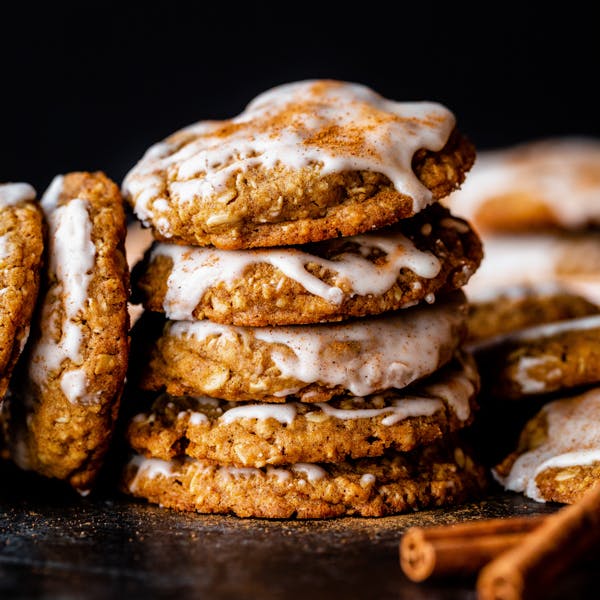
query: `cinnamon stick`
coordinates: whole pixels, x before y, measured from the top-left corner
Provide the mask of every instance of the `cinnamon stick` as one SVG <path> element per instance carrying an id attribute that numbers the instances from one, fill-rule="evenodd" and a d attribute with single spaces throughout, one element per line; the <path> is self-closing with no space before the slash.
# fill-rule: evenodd
<path id="1" fill-rule="evenodd" d="M 478 600 L 528 600 L 545 595 L 550 585 L 587 551 L 600 542 L 600 484 L 597 484 L 577 502 L 560 510 L 546 519 L 539 527 L 523 538 L 521 543 L 497 557 L 481 570 L 477 583 Z"/>
<path id="2" fill-rule="evenodd" d="M 400 565 L 406 576 L 413 581 L 419 582 L 431 577 L 460 576 L 474 575 L 483 566 L 501 553 L 521 542 L 524 536 L 542 523 L 546 517 L 516 517 L 508 519 L 494 519 L 470 522 L 446 526 L 423 527 L 412 527 L 405 532 L 400 543 Z"/>

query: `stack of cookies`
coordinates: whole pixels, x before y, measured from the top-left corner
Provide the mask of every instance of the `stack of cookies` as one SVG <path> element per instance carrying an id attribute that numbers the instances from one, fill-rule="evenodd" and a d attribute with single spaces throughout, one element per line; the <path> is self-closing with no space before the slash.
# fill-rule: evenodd
<path id="1" fill-rule="evenodd" d="M 454 433 L 471 423 L 478 386 L 477 370 L 461 347 L 466 331 L 466 300 L 461 290 L 478 266 L 483 252 L 478 237 L 466 222 L 454 217 L 436 202 L 460 185 L 475 156 L 471 144 L 456 130 L 454 116 L 439 103 L 392 103 L 363 86 L 331 81 L 308 81 L 278 87 L 259 96 L 234 120 L 194 124 L 151 148 L 124 180 L 125 196 L 157 240 L 134 273 L 134 289 L 147 310 L 134 328 L 130 404 L 149 392 L 153 400 L 129 420 L 126 437 L 135 454 L 124 469 L 123 487 L 129 493 L 169 507 L 244 516 L 317 518 L 349 514 L 377 516 L 464 501 L 479 494 L 485 483 L 484 472 L 465 452 Z"/>

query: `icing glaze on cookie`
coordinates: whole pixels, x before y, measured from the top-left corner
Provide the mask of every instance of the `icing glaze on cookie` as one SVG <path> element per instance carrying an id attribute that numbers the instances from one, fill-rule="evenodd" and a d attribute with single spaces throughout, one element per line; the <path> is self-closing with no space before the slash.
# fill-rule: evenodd
<path id="1" fill-rule="evenodd" d="M 401 389 L 416 379 L 434 371 L 439 364 L 440 350 L 457 341 L 454 334 L 464 321 L 464 294 L 454 294 L 448 301 L 423 308 L 397 312 L 385 317 L 332 325 L 264 327 L 251 328 L 220 325 L 206 320 L 173 322 L 170 326 L 170 334 L 177 337 L 191 336 L 201 341 L 210 336 L 242 337 L 249 345 L 253 339 L 273 345 L 272 359 L 284 377 L 296 379 L 305 384 L 320 382 L 332 387 L 340 385 L 356 396 L 364 396 L 391 388 Z M 277 392 L 278 397 L 298 392 L 302 386 Z"/>
<path id="2" fill-rule="evenodd" d="M 575 397 L 551 402 L 542 408 L 541 413 L 546 422 L 547 434 L 543 443 L 519 456 L 506 477 L 501 477 L 495 472 L 495 476 L 507 489 L 518 492 L 523 492 L 528 496 L 540 502 L 545 502 L 536 484 L 536 477 L 541 473 L 551 468 L 562 468 L 587 465 L 600 461 L 600 387 Z"/>
<path id="3" fill-rule="evenodd" d="M 390 179 L 397 191 L 412 198 L 415 213 L 432 202 L 432 194 L 417 178 L 411 167 L 413 155 L 421 148 L 438 151 L 444 147 L 455 124 L 454 114 L 440 104 L 428 102 L 395 102 L 384 98 L 363 85 L 331 81 L 303 81 L 274 88 L 255 98 L 239 116 L 227 121 L 205 121 L 190 126 L 151 148 L 127 176 L 123 185 L 125 193 L 134 199 L 134 208 L 138 217 L 148 224 L 152 221 L 163 236 L 170 237 L 169 222 L 160 216 L 170 204 L 183 204 L 216 196 L 224 205 L 235 196 L 226 183 L 238 174 L 258 165 L 266 169 L 281 165 L 294 169 L 318 165 L 322 175 L 337 172 L 362 170 L 382 173 Z M 215 211 L 207 221 L 208 227 L 221 225 L 230 216 Z M 161 172 L 173 172 L 175 179 L 166 185 Z"/>
<path id="4" fill-rule="evenodd" d="M 193 320 L 193 312 L 207 289 L 222 282 L 228 284 L 241 277 L 248 266 L 264 263 L 272 265 L 281 271 L 284 275 L 300 284 L 309 292 L 335 304 L 340 304 L 346 297 L 384 294 L 395 283 L 402 269 L 409 269 L 421 277 L 432 278 L 439 273 L 441 266 L 439 260 L 431 253 L 418 250 L 410 240 L 401 234 L 392 232 L 379 234 L 367 234 L 346 238 L 347 243 L 357 244 L 357 251 L 340 253 L 329 260 L 294 248 L 281 248 L 258 250 L 228 251 L 213 249 L 162 244 L 156 245 L 151 254 L 151 260 L 157 256 L 166 256 L 172 260 L 173 266 L 167 282 L 167 290 L 163 304 L 167 317 L 176 320 Z M 308 264 L 316 265 L 336 274 L 334 285 L 329 285 L 306 269 Z M 367 258 L 374 249 L 385 253 L 386 260 L 377 264 Z M 341 288 L 342 284 L 349 285 L 350 291 L 345 293 Z"/>
<path id="5" fill-rule="evenodd" d="M 0 184 L 0 208 L 17 204 L 21 202 L 35 200 L 36 196 L 36 191 L 32 186 L 26 183 L 8 183 L 4 184 Z"/>
<path id="6" fill-rule="evenodd" d="M 75 198 L 59 206 L 59 198 L 62 191 L 62 177 L 57 177 L 44 195 L 41 202 L 48 224 L 49 249 L 48 253 L 49 269 L 56 277 L 56 282 L 48 294 L 48 301 L 44 306 L 43 320 L 47 324 L 44 333 L 32 351 L 30 373 L 33 382 L 43 388 L 51 375 L 59 371 L 65 360 L 77 365 L 83 363 L 82 346 L 84 335 L 80 319 L 85 308 L 96 255 L 96 250 L 91 237 L 92 224 L 88 213 L 89 205 L 87 201 Z M 86 375 L 81 369 L 71 368 L 62 373 L 61 389 L 70 402 L 94 402 L 86 393 Z M 64 315 L 59 322 L 59 314 Z"/>

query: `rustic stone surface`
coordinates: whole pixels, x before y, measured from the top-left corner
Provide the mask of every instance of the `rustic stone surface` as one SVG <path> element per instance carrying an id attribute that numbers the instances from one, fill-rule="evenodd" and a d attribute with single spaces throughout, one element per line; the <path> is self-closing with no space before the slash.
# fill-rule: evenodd
<path id="1" fill-rule="evenodd" d="M 449 510 L 438 510 L 380 519 L 349 518 L 320 521 L 272 521 L 179 513 L 126 499 L 107 488 L 88 498 L 80 498 L 61 485 L 17 472 L 6 465 L 0 465 L 3 484 L 0 489 L 0 595 L 3 599 L 26 598 L 60 599 L 126 597 L 130 600 L 169 597 L 181 599 L 203 597 L 220 598 L 302 599 L 349 598 L 474 599 L 472 581 L 413 584 L 404 577 L 398 565 L 398 543 L 402 532 L 407 526 L 457 522 L 461 520 L 551 512 L 558 506 L 537 504 L 518 495 L 497 493 L 486 500 Z M 598 554 L 564 578 L 547 598 L 586 597 L 600 585 L 600 574 L 594 566 Z"/>

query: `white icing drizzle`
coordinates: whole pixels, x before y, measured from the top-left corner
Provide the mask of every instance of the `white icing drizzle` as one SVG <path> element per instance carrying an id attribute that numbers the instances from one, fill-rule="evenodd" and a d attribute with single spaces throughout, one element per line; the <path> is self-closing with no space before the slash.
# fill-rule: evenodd
<path id="1" fill-rule="evenodd" d="M 272 476 L 277 478 L 279 483 L 286 483 L 291 480 L 292 476 L 289 470 L 268 466 L 266 472 L 267 476 Z"/>
<path id="2" fill-rule="evenodd" d="M 179 414 L 189 414 L 189 425 L 196 426 L 210 422 L 208 418 L 204 413 L 199 412 L 195 412 L 189 413 L 183 412 Z"/>
<path id="3" fill-rule="evenodd" d="M 362 475 L 359 482 L 361 487 L 364 488 L 368 487 L 372 485 L 376 482 L 376 477 L 372 474 L 367 473 Z"/>
<path id="4" fill-rule="evenodd" d="M 0 262 L 5 260 L 9 258 L 15 251 L 15 246 L 13 240 L 14 236 L 9 234 L 4 235 L 0 236 Z"/>
<path id="5" fill-rule="evenodd" d="M 36 191 L 32 186 L 26 183 L 8 183 L 4 184 L 0 184 L 0 208 L 11 206 L 21 202 L 35 200 L 36 196 Z"/>
<path id="6" fill-rule="evenodd" d="M 523 393 L 529 394 L 542 393 L 547 387 L 544 381 L 537 380 L 529 375 L 529 370 L 538 366 L 546 365 L 557 360 L 551 355 L 546 356 L 534 357 L 525 355 L 520 357 L 516 367 L 515 380 L 520 387 Z"/>
<path id="7" fill-rule="evenodd" d="M 174 463 L 160 459 L 154 458 L 147 458 L 140 455 L 136 455 L 129 461 L 128 465 L 137 469 L 133 479 L 128 485 L 130 492 L 135 493 L 138 488 L 141 479 L 154 479 L 159 476 L 170 478 L 174 475 Z"/>
<path id="8" fill-rule="evenodd" d="M 326 81 L 302 81 L 277 87 L 256 97 L 240 115 L 228 121 L 201 122 L 186 128 L 151 148 L 126 177 L 123 184 L 124 193 L 133 198 L 136 215 L 146 223 L 154 222 L 164 236 L 170 234 L 168 220 L 162 219 L 165 207 L 188 203 L 194 200 L 204 201 L 216 195 L 224 204 L 235 195 L 226 189 L 228 181 L 237 174 L 257 166 L 268 169 L 280 164 L 293 169 L 319 165 L 321 174 L 355 170 L 365 170 L 386 174 L 398 191 L 413 198 L 413 211 L 417 212 L 432 202 L 432 194 L 417 178 L 411 167 L 413 155 L 422 147 L 436 152 L 442 149 L 455 125 L 455 119 L 451 112 L 440 104 L 428 102 L 401 103 L 387 100 L 363 85 Z M 225 217 L 216 211 L 207 225 L 219 225 Z M 176 176 L 174 181 L 165 183 L 162 173 L 168 171 Z"/>
<path id="9" fill-rule="evenodd" d="M 91 395 L 87 393 L 87 373 L 82 369 L 73 369 L 69 371 L 65 371 L 61 377 L 60 383 L 61 389 L 66 398 L 72 403 L 77 403 L 90 404 L 98 401 L 98 395 Z"/>
<path id="10" fill-rule="evenodd" d="M 62 190 L 62 177 L 56 177 L 41 202 L 49 226 L 49 271 L 56 275 L 57 283 L 51 289 L 44 305 L 42 319 L 47 324 L 42 335 L 33 348 L 29 370 L 32 381 L 41 387 L 45 387 L 50 373 L 59 369 L 66 359 L 79 366 L 83 360 L 81 349 L 83 333 L 79 322 L 85 309 L 96 255 L 96 250 L 91 238 L 92 225 L 88 213 L 88 202 L 81 199 L 73 199 L 58 207 L 58 197 Z M 69 401 L 87 403 L 91 400 L 86 394 L 80 368 L 73 375 L 62 374 L 61 387 Z M 63 323 L 57 323 L 57 313 L 61 301 L 64 312 Z M 56 333 L 59 338 L 58 342 L 53 338 Z"/>
<path id="11" fill-rule="evenodd" d="M 434 371 L 439 362 L 441 348 L 457 342 L 452 330 L 464 321 L 463 294 L 455 294 L 448 300 L 427 307 L 405 310 L 383 317 L 333 325 L 264 327 L 250 328 L 221 325 L 206 321 L 184 321 L 171 323 L 170 331 L 175 337 L 192 336 L 201 341 L 212 335 L 229 337 L 242 336 L 248 344 L 254 339 L 275 345 L 285 346 L 290 352 L 284 352 L 273 346 L 272 357 L 283 377 L 296 379 L 306 384 L 318 382 L 334 387 L 340 385 L 356 396 L 364 396 L 390 388 L 400 389 L 417 379 Z M 275 394 L 281 396 L 300 390 L 304 386 L 300 386 Z M 339 350 L 341 343 L 348 348 L 343 353 Z"/>
<path id="12" fill-rule="evenodd" d="M 245 269 L 254 264 L 269 264 L 281 271 L 285 276 L 300 284 L 309 292 L 339 306 L 346 297 L 384 294 L 395 283 L 401 270 L 407 268 L 423 278 L 433 278 L 439 273 L 441 266 L 439 261 L 432 253 L 418 250 L 410 240 L 398 232 L 372 233 L 346 238 L 348 242 L 357 244 L 359 252 L 344 252 L 329 260 L 294 248 L 282 248 L 236 251 L 225 251 L 209 248 L 179 246 L 171 244 L 158 244 L 152 249 L 151 260 L 158 256 L 165 256 L 172 260 L 173 266 L 167 282 L 167 289 L 163 304 L 167 317 L 176 320 L 193 320 L 193 312 L 207 289 L 220 283 L 228 284 L 242 277 Z M 315 264 L 336 274 L 335 284 L 329 285 L 305 269 L 308 264 Z M 377 264 L 366 258 L 374 248 L 386 253 L 385 263 Z M 351 291 L 347 294 L 339 287 L 346 282 Z"/>
<path id="13" fill-rule="evenodd" d="M 294 403 L 288 403 L 280 405 L 262 403 L 264 404 L 254 404 L 238 406 L 225 411 L 219 420 L 222 424 L 229 424 L 239 419 L 245 418 L 262 420 L 273 419 L 280 423 L 290 425 L 296 417 L 297 411 Z"/>
<path id="14" fill-rule="evenodd" d="M 523 493 L 540 502 L 544 502 L 536 483 L 536 476 L 553 467 L 564 468 L 587 465 L 600 461 L 600 388 L 595 388 L 581 395 L 549 403 L 540 411 L 547 423 L 547 437 L 542 444 L 520 456 L 515 462 L 507 478 L 502 478 L 494 471 L 495 476 L 507 489 Z"/>
<path id="15" fill-rule="evenodd" d="M 495 336 L 468 346 L 469 351 L 479 352 L 494 346 L 507 343 L 530 342 L 574 331 L 582 331 L 600 328 L 600 314 L 583 317 L 568 319 L 551 323 L 542 324 Z"/>
<path id="16" fill-rule="evenodd" d="M 382 420 L 382 424 L 386 426 L 393 425 L 409 417 L 422 416 L 430 416 L 443 407 L 442 401 L 435 399 L 431 399 L 416 397 L 408 397 L 392 401 L 391 405 L 382 408 L 364 409 L 341 409 L 335 408 L 327 403 L 316 403 L 326 415 L 343 420 L 375 418 L 384 415 L 388 415 Z"/>
<path id="17" fill-rule="evenodd" d="M 469 297 L 477 300 L 489 296 L 490 290 L 518 285 L 529 285 L 550 284 L 561 285 L 568 289 L 577 289 L 578 281 L 592 280 L 600 275 L 600 246 L 597 232 L 580 232 L 575 235 L 562 235 L 558 233 L 549 233 L 514 235 L 493 235 L 484 236 L 484 258 L 480 267 L 467 284 L 465 291 Z"/>
<path id="18" fill-rule="evenodd" d="M 548 207 L 563 226 L 574 229 L 585 225 L 591 221 L 600 222 L 600 141 L 588 139 L 565 138 L 540 141 L 492 152 L 480 152 L 475 164 L 461 189 L 453 193 L 447 201 L 456 214 L 476 221 L 477 212 L 485 202 L 492 198 L 513 194 L 526 195 L 539 201 Z"/>
<path id="19" fill-rule="evenodd" d="M 291 466 L 292 472 L 304 474 L 309 482 L 312 483 L 316 482 L 322 479 L 327 476 L 327 472 L 322 468 L 316 464 L 304 463 L 296 463 Z"/>

